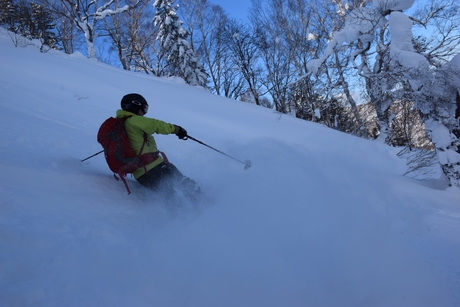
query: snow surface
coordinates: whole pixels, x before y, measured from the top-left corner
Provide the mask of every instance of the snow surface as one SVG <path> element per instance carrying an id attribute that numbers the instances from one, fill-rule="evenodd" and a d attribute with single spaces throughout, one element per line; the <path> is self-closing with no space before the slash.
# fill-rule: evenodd
<path id="1" fill-rule="evenodd" d="M 67 55 L 53 51 L 41 54 L 35 46 L 15 48 L 7 35 L 0 34 L 0 170 L 0 306 L 367 306 L 443 306 L 460 306 L 460 190 L 453 188 L 439 190 L 429 184 L 402 176 L 406 169 L 404 160 L 397 158 L 398 149 L 335 131 L 316 124 L 277 114 L 271 110 L 215 96 L 200 88 L 194 88 L 178 82 L 125 71 L 77 55 Z M 123 95 L 131 92 L 142 93 L 150 103 L 149 116 L 181 125 L 194 137 L 240 160 L 251 159 L 253 167 L 244 171 L 243 165 L 191 140 L 183 141 L 173 135 L 156 137 L 159 147 L 180 170 L 200 184 L 207 197 L 197 208 L 186 202 L 174 208 L 158 195 L 129 180 L 132 194 L 128 196 L 122 183 L 114 180 L 101 154 L 81 164 L 82 159 L 101 150 L 95 136 L 101 123 L 115 112 Z"/>

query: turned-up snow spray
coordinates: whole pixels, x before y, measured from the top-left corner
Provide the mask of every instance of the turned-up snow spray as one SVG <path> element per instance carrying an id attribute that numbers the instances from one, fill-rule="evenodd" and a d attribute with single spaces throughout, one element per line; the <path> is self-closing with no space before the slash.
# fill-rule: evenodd
<path id="1" fill-rule="evenodd" d="M 190 139 L 201 144 L 218 152 L 234 160 L 243 164 L 244 164 L 244 170 L 246 170 L 252 166 L 252 164 L 250 160 L 241 161 L 223 152 L 208 145 L 188 135 L 187 135 L 185 139 Z"/>

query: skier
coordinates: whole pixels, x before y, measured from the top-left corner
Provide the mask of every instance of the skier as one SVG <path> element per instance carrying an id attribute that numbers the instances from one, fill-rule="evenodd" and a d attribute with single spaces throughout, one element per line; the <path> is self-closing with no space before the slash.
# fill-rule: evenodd
<path id="1" fill-rule="evenodd" d="M 116 117 L 119 118 L 130 116 L 125 123 L 125 127 L 131 146 L 137 155 L 142 150 L 142 154 L 158 151 L 155 140 L 152 135 L 153 133 L 162 134 L 173 134 L 177 135 L 179 139 L 187 139 L 187 132 L 183 127 L 152 118 L 145 117 L 149 106 L 145 98 L 139 94 L 132 93 L 124 96 L 121 101 L 121 109 L 117 110 Z M 197 200 L 201 192 L 199 187 L 196 182 L 185 176 L 171 163 L 162 158 L 161 155 L 157 159 L 144 167 L 142 167 L 133 172 L 134 178 L 142 185 L 152 190 L 162 192 L 166 195 L 170 195 L 175 187 L 181 190 L 186 197 L 192 200 Z M 147 138 L 144 145 L 145 136 Z"/>

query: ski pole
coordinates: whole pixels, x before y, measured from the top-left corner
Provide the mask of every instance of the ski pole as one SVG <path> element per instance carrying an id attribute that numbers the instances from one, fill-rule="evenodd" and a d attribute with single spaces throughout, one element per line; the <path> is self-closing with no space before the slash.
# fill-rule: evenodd
<path id="1" fill-rule="evenodd" d="M 99 152 L 97 152 L 97 153 L 90 156 L 80 161 L 83 162 L 101 153 L 105 151 L 103 150 Z"/>
<path id="2" fill-rule="evenodd" d="M 190 139 L 201 144 L 218 152 L 234 160 L 243 164 L 244 164 L 244 170 L 247 170 L 250 166 L 251 168 L 252 164 L 250 160 L 245 160 L 244 162 L 237 159 L 223 152 L 208 145 L 203 142 L 196 139 L 188 135 L 187 134 L 186 139 Z"/>

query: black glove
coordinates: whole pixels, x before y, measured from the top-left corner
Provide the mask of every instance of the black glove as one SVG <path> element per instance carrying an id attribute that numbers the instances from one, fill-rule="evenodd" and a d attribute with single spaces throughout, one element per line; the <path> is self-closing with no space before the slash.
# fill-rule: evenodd
<path id="1" fill-rule="evenodd" d="M 178 137 L 180 139 L 186 139 L 187 137 L 187 131 L 183 128 L 177 125 L 173 125 L 175 126 L 175 130 L 174 132 Z"/>

